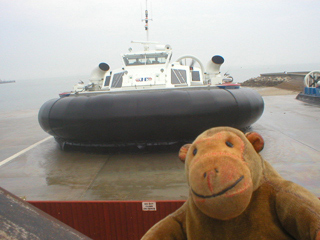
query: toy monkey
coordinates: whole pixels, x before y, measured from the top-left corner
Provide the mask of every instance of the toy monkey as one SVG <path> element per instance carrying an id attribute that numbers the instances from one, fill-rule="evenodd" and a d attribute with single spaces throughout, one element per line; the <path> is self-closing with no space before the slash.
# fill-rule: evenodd
<path id="1" fill-rule="evenodd" d="M 263 138 L 257 133 L 253 132 L 245 134 L 238 130 L 227 127 L 211 128 L 198 136 L 192 144 L 185 145 L 180 149 L 179 158 L 185 162 L 185 169 L 189 190 L 189 197 L 183 206 L 162 220 L 151 228 L 142 239 L 146 240 L 167 239 L 186 239 L 190 240 L 199 239 L 203 240 L 208 239 L 260 239 L 285 240 L 289 239 L 314 240 L 320 240 L 320 200 L 304 188 L 281 177 L 270 164 L 261 157 L 259 153 L 264 147 Z"/>

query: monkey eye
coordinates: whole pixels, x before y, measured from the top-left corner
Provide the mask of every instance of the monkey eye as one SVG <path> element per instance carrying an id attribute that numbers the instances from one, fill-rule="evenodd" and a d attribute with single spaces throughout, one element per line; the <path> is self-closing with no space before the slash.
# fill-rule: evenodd
<path id="1" fill-rule="evenodd" d="M 193 151 L 193 152 L 194 157 L 197 153 L 197 149 L 196 147 Z"/>
<path id="2" fill-rule="evenodd" d="M 231 142 L 227 141 L 226 140 L 226 145 L 231 148 L 233 147 L 233 144 Z"/>

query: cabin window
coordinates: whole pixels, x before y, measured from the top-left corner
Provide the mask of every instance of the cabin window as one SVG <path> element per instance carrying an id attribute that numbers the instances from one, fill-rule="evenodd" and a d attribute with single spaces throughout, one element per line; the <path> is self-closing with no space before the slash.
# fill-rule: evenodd
<path id="1" fill-rule="evenodd" d="M 111 76 L 106 76 L 104 86 L 109 86 L 110 82 L 110 80 Z"/>
<path id="2" fill-rule="evenodd" d="M 192 71 L 192 81 L 200 81 L 200 72 L 198 71 Z"/>
<path id="3" fill-rule="evenodd" d="M 187 83 L 186 74 L 186 70 L 172 69 L 171 70 L 171 83 L 174 84 L 185 84 Z"/>
<path id="4" fill-rule="evenodd" d="M 167 53 L 153 53 L 151 54 L 135 54 L 127 55 L 123 56 L 124 61 L 126 66 L 145 65 L 164 64 L 166 63 L 168 55 Z"/>
<path id="5" fill-rule="evenodd" d="M 124 72 L 122 72 L 114 74 L 112 83 L 111 88 L 121 88 L 122 86 Z"/>

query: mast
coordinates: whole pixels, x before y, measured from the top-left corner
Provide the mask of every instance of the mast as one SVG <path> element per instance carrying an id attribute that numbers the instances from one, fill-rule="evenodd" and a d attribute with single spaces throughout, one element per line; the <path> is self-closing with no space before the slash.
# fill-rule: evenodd
<path id="1" fill-rule="evenodd" d="M 146 8 L 145 13 L 145 24 L 146 36 L 147 36 L 146 40 L 149 41 L 149 37 L 148 26 L 148 11 Z"/>
<path id="2" fill-rule="evenodd" d="M 153 20 L 151 19 L 149 19 L 148 12 L 147 0 L 146 1 L 146 6 L 145 15 L 145 19 L 142 19 L 142 21 L 145 21 L 145 24 L 146 38 L 147 43 L 149 40 L 149 28 L 148 24 L 149 20 Z"/>
<path id="3" fill-rule="evenodd" d="M 149 19 L 148 7 L 147 4 L 147 0 L 146 1 L 146 7 L 145 14 L 145 18 L 141 20 L 145 22 L 146 39 L 146 41 L 131 41 L 131 43 L 140 43 L 144 45 L 144 51 L 149 51 L 149 45 L 152 44 L 158 44 L 158 42 L 150 42 L 149 39 L 149 28 L 148 24 L 150 20 L 153 21 L 151 20 L 153 19 Z"/>

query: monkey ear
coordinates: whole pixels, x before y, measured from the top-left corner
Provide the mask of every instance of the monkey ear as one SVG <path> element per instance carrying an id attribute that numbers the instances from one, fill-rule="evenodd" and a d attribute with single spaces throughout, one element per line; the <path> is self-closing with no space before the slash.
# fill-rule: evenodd
<path id="1" fill-rule="evenodd" d="M 255 132 L 249 132 L 244 135 L 247 137 L 247 138 L 251 143 L 256 151 L 257 152 L 259 152 L 263 150 L 264 146 L 264 141 L 261 135 Z"/>
<path id="2" fill-rule="evenodd" d="M 183 145 L 180 149 L 179 154 L 179 158 L 184 164 L 185 162 L 187 153 L 189 148 L 190 148 L 191 144 L 187 144 Z"/>

